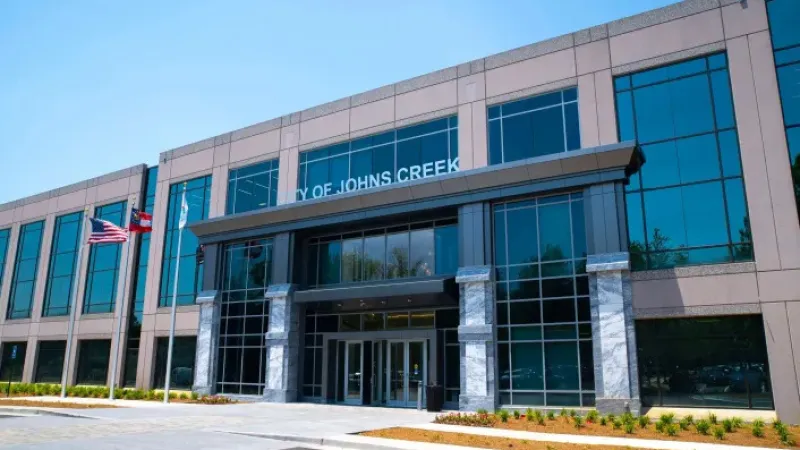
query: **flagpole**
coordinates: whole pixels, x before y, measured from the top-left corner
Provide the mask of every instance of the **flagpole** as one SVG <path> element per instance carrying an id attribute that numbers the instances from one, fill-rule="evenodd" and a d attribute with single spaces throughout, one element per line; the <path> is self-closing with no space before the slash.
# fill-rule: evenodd
<path id="1" fill-rule="evenodd" d="M 128 230 L 128 238 L 126 242 L 126 248 L 124 266 L 122 273 L 123 277 L 123 286 L 121 295 L 117 303 L 120 305 L 115 338 L 116 338 L 116 345 L 114 350 L 114 354 L 112 366 L 112 373 L 110 387 L 109 399 L 114 401 L 116 382 L 118 379 L 117 373 L 120 347 L 121 333 L 121 329 L 123 325 L 123 317 L 125 310 L 125 304 L 128 274 L 129 261 L 131 257 L 130 253 L 131 235 L 130 230 Z M 130 212 L 128 215 L 128 228 L 130 228 Z M 135 201 L 131 204 L 132 209 Z"/>
<path id="2" fill-rule="evenodd" d="M 173 354 L 174 338 L 176 317 L 178 284 L 181 255 L 182 234 L 186 219 L 188 215 L 188 207 L 186 207 L 186 189 L 187 183 L 184 181 L 181 204 L 181 212 L 179 220 L 179 232 L 177 246 L 177 254 L 173 288 L 171 311 L 171 318 L 168 345 L 168 349 L 165 380 L 164 396 L 163 403 L 169 403 L 169 394 L 171 379 L 172 358 Z"/>
<path id="3" fill-rule="evenodd" d="M 82 219 L 78 241 L 78 253 L 76 259 L 76 266 L 74 270 L 74 275 L 71 298 L 70 313 L 68 325 L 68 331 L 65 349 L 64 361 L 62 370 L 61 391 L 61 398 L 65 398 L 67 388 L 71 351 L 78 299 L 77 298 L 78 294 L 79 276 L 82 265 L 82 257 L 84 246 L 89 244 L 83 244 L 83 238 L 86 225 L 83 219 L 88 219 L 88 209 L 85 209 Z"/>

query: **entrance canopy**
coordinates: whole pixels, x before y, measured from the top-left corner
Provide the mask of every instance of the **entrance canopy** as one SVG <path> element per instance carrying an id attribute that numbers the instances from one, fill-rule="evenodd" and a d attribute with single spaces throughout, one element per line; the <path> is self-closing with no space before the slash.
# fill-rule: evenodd
<path id="1" fill-rule="evenodd" d="M 458 304 L 458 287 L 453 276 L 432 278 L 393 280 L 380 282 L 362 283 L 347 285 L 339 285 L 335 287 L 305 290 L 295 292 L 294 302 L 306 304 L 314 309 L 329 309 L 336 312 L 441 306 L 452 306 Z"/>

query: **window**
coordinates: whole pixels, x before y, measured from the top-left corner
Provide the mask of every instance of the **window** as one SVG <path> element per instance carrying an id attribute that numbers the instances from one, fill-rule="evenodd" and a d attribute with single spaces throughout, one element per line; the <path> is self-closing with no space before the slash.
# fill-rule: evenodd
<path id="1" fill-rule="evenodd" d="M 307 267 L 307 284 L 311 286 L 389 279 L 424 277 L 442 274 L 454 274 L 458 267 L 458 248 L 457 241 L 458 233 L 456 219 L 446 219 L 430 222 L 426 222 L 354 232 L 349 234 L 315 237 L 309 240 Z"/>
<path id="2" fill-rule="evenodd" d="M 270 284 L 272 265 L 272 241 L 267 238 L 226 245 L 222 284 L 220 336 L 217 377 L 217 393 L 233 394 L 262 395 L 265 381 L 266 351 L 264 336 L 268 330 L 269 316 L 269 302 L 264 297 L 265 288 Z"/>
<path id="3" fill-rule="evenodd" d="M 134 296 L 129 313 L 128 331 L 125 355 L 123 386 L 135 387 L 138 360 L 141 328 L 147 272 L 149 261 L 150 239 L 152 233 L 136 233 L 138 249 L 136 259 L 133 285 L 134 289 Z M 148 168 L 146 176 L 146 193 L 144 207 L 144 212 L 152 214 L 154 209 L 156 189 L 158 174 L 158 166 Z"/>
<path id="4" fill-rule="evenodd" d="M 3 281 L 3 277 L 5 270 L 5 266 L 7 258 L 8 244 L 10 236 L 10 229 L 0 230 L 0 287 L 2 287 Z"/>
<path id="5" fill-rule="evenodd" d="M 41 248 L 44 220 L 23 225 L 20 230 L 12 282 L 6 319 L 30 318 L 38 268 L 38 262 Z"/>
<path id="6" fill-rule="evenodd" d="M 202 287 L 203 264 L 196 261 L 199 248 L 198 240 L 187 226 L 184 230 L 180 249 L 176 249 L 179 236 L 179 222 L 183 185 L 186 184 L 186 197 L 188 205 L 188 223 L 208 218 L 212 180 L 211 176 L 205 176 L 182 183 L 177 183 L 170 186 L 170 190 L 168 207 L 167 228 L 165 235 L 164 254 L 163 258 L 159 302 L 159 307 L 166 307 L 171 305 L 177 258 L 181 259 L 178 285 L 177 306 L 194 304 L 197 293 Z"/>
<path id="7" fill-rule="evenodd" d="M 726 58 L 725 54 L 717 54 L 616 78 L 615 83 L 620 140 L 637 139 L 647 161 L 626 187 L 626 199 L 632 268 L 636 270 L 669 268 L 674 266 L 752 261 L 753 257 L 751 235 Z"/>
<path id="8" fill-rule="evenodd" d="M 773 409 L 773 403 L 764 327 L 761 316 L 745 316 L 649 320 L 636 320 L 636 328 L 642 404 L 648 406 Z"/>
<path id="9" fill-rule="evenodd" d="M 800 3 L 795 0 L 768 0 L 767 8 L 772 39 L 777 74 L 785 124 L 790 161 L 794 183 L 794 189 L 798 211 L 800 211 L 800 30 L 797 26 L 797 19 L 800 15 Z"/>
<path id="10" fill-rule="evenodd" d="M 65 355 L 66 341 L 40 341 L 34 380 L 37 383 L 60 383 L 62 378 L 64 355 Z"/>
<path id="11" fill-rule="evenodd" d="M 190 337 L 175 337 L 174 341 L 172 363 L 172 368 L 170 380 L 171 388 L 178 389 L 191 390 L 194 379 L 195 354 L 196 350 L 196 337 L 192 336 Z M 165 385 L 169 338 L 168 337 L 157 338 L 156 351 L 156 359 L 153 386 L 158 389 L 163 389 Z"/>
<path id="12" fill-rule="evenodd" d="M 577 87 L 536 96 L 494 106 L 488 107 L 488 131 L 490 164 L 497 164 L 573 150 L 580 148 L 580 141 L 577 96 Z"/>
<path id="13" fill-rule="evenodd" d="M 226 214 L 233 214 L 276 206 L 277 202 L 279 160 L 275 159 L 236 169 L 230 170 L 228 186 Z"/>
<path id="14" fill-rule="evenodd" d="M 496 270 L 495 282 L 500 402 L 504 405 L 537 406 L 594 406 L 594 371 L 588 278 L 586 274 L 586 238 L 583 200 L 580 192 L 497 204 L 493 208 L 494 255 Z"/>
<path id="15" fill-rule="evenodd" d="M 110 353 L 110 340 L 84 340 L 79 342 L 79 351 L 76 384 L 95 385 L 105 385 L 107 382 L 108 366 Z"/>
<path id="16" fill-rule="evenodd" d="M 78 212 L 61 216 L 56 219 L 53 236 L 49 267 L 42 316 L 58 316 L 69 315 L 73 286 L 77 264 L 77 255 L 80 244 L 79 240 L 83 223 L 83 212 Z"/>
<path id="17" fill-rule="evenodd" d="M 444 174 L 458 170 L 457 117 L 453 116 L 325 147 L 300 154 L 297 197 L 298 201 L 353 191 Z"/>
<path id="18" fill-rule="evenodd" d="M 114 311 L 121 256 L 122 243 L 103 243 L 91 245 L 84 296 L 83 314 L 102 313 L 110 313 Z M 123 201 L 95 208 L 95 218 L 105 220 L 121 227 L 125 226 L 127 210 L 127 202 Z"/>
<path id="19" fill-rule="evenodd" d="M 4 382 L 12 381 L 13 382 L 22 382 L 23 372 L 26 356 L 27 343 L 23 342 L 2 342 L 2 357 L 0 360 L 0 379 Z"/>

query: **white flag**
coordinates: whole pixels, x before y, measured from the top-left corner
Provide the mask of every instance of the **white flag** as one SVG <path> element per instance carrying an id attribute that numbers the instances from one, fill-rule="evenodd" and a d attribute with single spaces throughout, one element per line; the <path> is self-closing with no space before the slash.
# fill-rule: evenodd
<path id="1" fill-rule="evenodd" d="M 184 189 L 182 197 L 181 210 L 179 222 L 179 229 L 183 229 L 187 223 L 188 215 L 188 204 L 186 198 L 185 187 Z"/>

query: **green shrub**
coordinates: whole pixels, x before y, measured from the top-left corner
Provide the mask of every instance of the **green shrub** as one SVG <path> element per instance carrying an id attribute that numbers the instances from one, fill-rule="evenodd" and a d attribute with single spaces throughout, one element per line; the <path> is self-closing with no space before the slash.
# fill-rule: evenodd
<path id="1" fill-rule="evenodd" d="M 682 418 L 678 423 L 679 426 L 681 430 L 685 431 L 688 430 L 691 424 L 686 418 Z"/>
<path id="2" fill-rule="evenodd" d="M 626 412 L 621 415 L 621 420 L 622 420 L 624 424 L 631 423 L 635 423 L 635 418 L 633 414 L 629 412 Z"/>
<path id="3" fill-rule="evenodd" d="M 185 392 L 184 392 L 180 394 L 179 398 L 182 400 L 188 400 L 189 398 L 189 394 Z M 519 413 L 515 411 L 515 415 L 518 419 Z"/>
<path id="4" fill-rule="evenodd" d="M 684 419 L 690 424 L 694 424 L 694 418 L 692 414 L 684 416 Z"/>
<path id="5" fill-rule="evenodd" d="M 669 436 L 677 436 L 678 434 L 678 427 L 677 425 L 673 423 L 668 423 L 670 424 L 665 424 L 664 428 L 664 432 Z"/>
<path id="6" fill-rule="evenodd" d="M 650 420 L 649 416 L 645 415 L 638 417 L 638 423 L 640 427 L 644 429 L 645 428 L 650 424 Z"/>
<path id="7" fill-rule="evenodd" d="M 581 416 L 577 415 L 576 415 L 572 417 L 572 418 L 575 428 L 581 429 L 584 425 L 584 420 Z"/>
<path id="8" fill-rule="evenodd" d="M 597 410 L 591 409 L 593 410 L 588 411 L 586 417 L 586 422 L 591 423 L 596 423 L 598 419 L 599 414 L 598 414 Z"/>
<path id="9" fill-rule="evenodd" d="M 795 446 L 795 441 L 785 426 L 783 426 L 777 429 L 780 441 L 783 445 L 790 446 Z"/>
<path id="10" fill-rule="evenodd" d="M 633 434 L 635 428 L 633 422 L 628 422 L 630 423 L 626 423 L 624 428 L 627 435 L 628 434 Z"/>
<path id="11" fill-rule="evenodd" d="M 764 427 L 765 425 L 765 421 L 764 423 L 763 419 L 758 418 L 754 420 L 753 419 L 752 426 L 754 427 L 758 426 L 759 427 Z"/>
<path id="12" fill-rule="evenodd" d="M 656 432 L 662 433 L 664 431 L 665 425 L 662 421 L 658 420 L 660 421 L 655 422 L 655 428 Z"/>
<path id="13" fill-rule="evenodd" d="M 760 438 L 764 437 L 764 433 L 763 426 L 758 426 L 754 424 L 752 427 L 751 431 L 753 436 L 759 438 Z"/>
<path id="14" fill-rule="evenodd" d="M 610 413 L 607 415 L 609 422 L 613 422 L 616 417 L 613 413 Z"/>
<path id="15" fill-rule="evenodd" d="M 601 416 L 599 420 L 599 424 L 602 426 L 606 426 L 608 421 L 606 417 L 607 416 Z"/>
<path id="16" fill-rule="evenodd" d="M 157 395 L 156 391 L 153 389 L 152 389 L 148 391 L 145 397 L 146 400 L 155 400 L 158 398 Z"/>
<path id="17" fill-rule="evenodd" d="M 192 392 L 191 394 L 191 398 L 193 401 L 197 401 L 199 398 L 199 394 L 195 392 Z"/>
<path id="18" fill-rule="evenodd" d="M 773 428 L 777 430 L 784 427 L 785 426 L 781 420 L 777 418 L 772 422 L 772 424 Z"/>
<path id="19" fill-rule="evenodd" d="M 555 415 L 553 411 L 548 411 L 547 414 L 547 419 L 550 420 L 555 420 Z"/>
<path id="20" fill-rule="evenodd" d="M 503 409 L 502 409 L 495 414 L 500 418 L 501 422 L 506 423 L 508 422 L 509 416 L 509 412 Z"/>
<path id="21" fill-rule="evenodd" d="M 525 414 L 526 421 L 528 421 L 530 422 L 535 420 L 534 414 L 532 408 L 527 408 Z"/>
<path id="22" fill-rule="evenodd" d="M 487 410 L 483 408 L 480 408 L 476 410 L 477 414 L 488 414 L 488 412 Z"/>
<path id="23" fill-rule="evenodd" d="M 709 413 L 707 417 L 708 417 L 707 419 L 710 424 L 712 424 L 716 425 L 717 423 L 717 418 L 716 414 L 712 413 Z"/>
<path id="24" fill-rule="evenodd" d="M 570 417 L 574 418 L 575 416 L 576 418 L 577 413 L 575 409 L 570 409 L 568 412 Z"/>
<path id="25" fill-rule="evenodd" d="M 562 417 L 567 417 L 568 414 L 566 410 L 562 408 L 559 414 L 561 418 Z"/>
<path id="26" fill-rule="evenodd" d="M 518 420 L 519 419 L 521 415 L 519 411 L 520 410 L 514 410 L 513 413 L 514 418 Z"/>
<path id="27" fill-rule="evenodd" d="M 671 424 L 674 422 L 675 415 L 672 413 L 666 413 L 661 415 L 659 420 L 664 424 L 666 425 Z"/>
<path id="28" fill-rule="evenodd" d="M 734 429 L 738 429 L 742 427 L 744 423 L 743 419 L 739 417 L 732 417 L 731 419 L 732 425 Z"/>
<path id="29" fill-rule="evenodd" d="M 695 425 L 696 431 L 701 435 L 707 435 L 709 434 L 710 426 L 711 426 L 710 422 L 704 419 L 700 419 Z"/>
<path id="30" fill-rule="evenodd" d="M 725 432 L 723 428 L 718 426 L 716 428 L 715 426 L 713 433 L 714 437 L 718 440 L 723 440 L 724 438 Z"/>
<path id="31" fill-rule="evenodd" d="M 732 433 L 733 431 L 733 421 L 730 419 L 724 419 L 722 422 L 722 426 L 725 432 L 728 433 Z"/>
<path id="32" fill-rule="evenodd" d="M 619 419 L 614 419 L 613 423 L 612 421 L 613 427 L 613 428 L 618 430 L 621 429 L 623 424 L 621 420 Z"/>
<path id="33" fill-rule="evenodd" d="M 170 400 L 173 400 L 178 398 L 178 394 L 175 392 L 170 392 L 168 396 Z"/>

